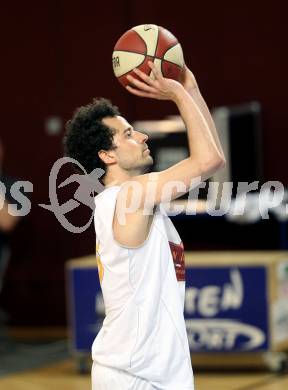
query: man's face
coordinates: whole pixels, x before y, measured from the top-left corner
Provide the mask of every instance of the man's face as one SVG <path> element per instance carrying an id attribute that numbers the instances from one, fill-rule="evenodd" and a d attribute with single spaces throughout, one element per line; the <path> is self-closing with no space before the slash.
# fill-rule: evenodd
<path id="1" fill-rule="evenodd" d="M 116 130 L 116 134 L 114 136 L 114 144 L 118 147 L 114 150 L 118 166 L 127 171 L 136 171 L 133 173 L 137 174 L 146 172 L 153 163 L 153 159 L 150 155 L 150 152 L 146 143 L 148 136 L 140 132 L 134 130 L 132 126 L 126 121 L 126 119 L 120 116 L 108 117 L 103 119 L 102 122 L 106 125 Z"/>

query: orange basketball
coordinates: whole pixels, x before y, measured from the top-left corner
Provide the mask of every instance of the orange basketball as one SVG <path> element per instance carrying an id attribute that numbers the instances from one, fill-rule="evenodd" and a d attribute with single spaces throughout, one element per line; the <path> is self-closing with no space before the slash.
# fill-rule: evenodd
<path id="1" fill-rule="evenodd" d="M 153 77 L 150 67 L 148 65 L 148 61 L 152 61 L 160 71 L 163 76 L 171 79 L 179 80 L 180 74 L 184 64 L 183 52 L 180 44 L 175 36 L 165 28 L 152 24 L 147 25 L 141 25 L 134 27 L 126 32 L 120 37 L 115 46 L 112 57 L 112 63 L 115 76 L 124 87 L 129 83 L 126 76 L 132 72 L 133 77 L 137 77 L 132 71 L 136 67 L 145 73 Z"/>

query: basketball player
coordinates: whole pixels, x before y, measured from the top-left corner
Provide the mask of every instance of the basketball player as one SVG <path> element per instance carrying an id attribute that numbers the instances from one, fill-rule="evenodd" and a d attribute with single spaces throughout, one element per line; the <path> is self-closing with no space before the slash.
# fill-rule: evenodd
<path id="1" fill-rule="evenodd" d="M 105 317 L 103 325 L 92 346 L 93 367 L 92 372 L 92 390 L 189 390 L 194 389 L 190 355 L 183 313 L 184 307 L 185 280 L 184 251 L 182 242 L 170 219 L 161 210 L 160 203 L 175 199 L 188 191 L 192 180 L 200 177 L 205 180 L 226 163 L 213 121 L 192 73 L 185 65 L 180 83 L 163 77 L 152 63 L 148 63 L 154 75 L 153 79 L 135 68 L 135 74 L 139 77 L 127 76 L 130 83 L 127 90 L 137 96 L 158 99 L 170 100 L 176 104 L 187 128 L 190 156 L 166 170 L 159 172 L 147 173 L 153 162 L 147 143 L 148 136 L 136 130 L 119 114 L 118 109 L 105 99 L 95 99 L 92 104 L 79 108 L 67 124 L 66 145 L 66 154 L 78 160 L 89 172 L 98 167 L 104 169 L 103 183 L 106 189 L 95 197 L 95 218 L 97 262 L 105 306 Z"/>

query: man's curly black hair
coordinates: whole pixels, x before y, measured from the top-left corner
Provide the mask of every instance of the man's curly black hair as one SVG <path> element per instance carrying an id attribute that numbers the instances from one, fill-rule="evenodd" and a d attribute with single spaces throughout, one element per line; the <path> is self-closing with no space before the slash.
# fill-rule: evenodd
<path id="1" fill-rule="evenodd" d="M 102 121 L 103 118 L 108 117 L 114 117 L 120 114 L 118 107 L 114 106 L 110 101 L 104 98 L 96 98 L 89 104 L 78 108 L 74 113 L 72 119 L 66 123 L 66 133 L 63 140 L 64 146 L 64 155 L 73 158 L 79 162 L 85 169 L 87 173 L 89 173 L 98 167 L 104 169 L 106 173 L 106 164 L 98 157 L 98 151 L 102 149 L 105 150 L 109 150 L 114 148 L 113 137 L 115 133 L 115 130 L 105 125 Z"/>

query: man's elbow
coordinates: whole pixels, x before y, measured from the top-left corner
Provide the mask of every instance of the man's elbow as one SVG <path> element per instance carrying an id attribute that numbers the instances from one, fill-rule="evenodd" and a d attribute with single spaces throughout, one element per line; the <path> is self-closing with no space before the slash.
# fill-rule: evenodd
<path id="1" fill-rule="evenodd" d="M 202 165 L 202 171 L 205 172 L 212 172 L 214 173 L 220 169 L 224 168 L 226 164 L 226 162 L 225 158 L 219 155 L 218 155 L 207 161 Z"/>
<path id="2" fill-rule="evenodd" d="M 215 161 L 212 162 L 212 166 L 211 168 L 213 172 L 213 174 L 219 170 L 224 168 L 226 164 L 226 159 L 224 157 L 220 156 L 216 158 Z"/>
<path id="3" fill-rule="evenodd" d="M 219 164 L 217 170 L 220 169 L 224 168 L 226 165 L 226 160 L 224 156 L 221 156 L 219 160 Z"/>

